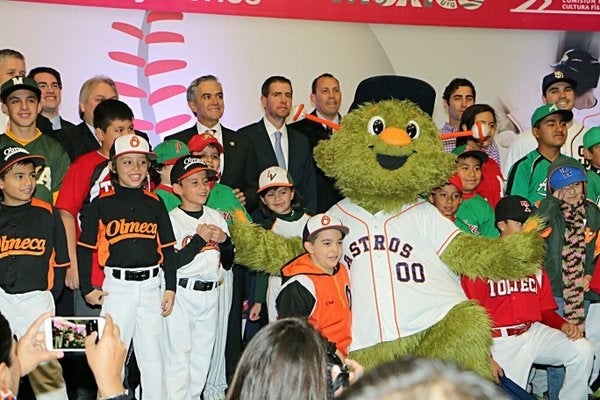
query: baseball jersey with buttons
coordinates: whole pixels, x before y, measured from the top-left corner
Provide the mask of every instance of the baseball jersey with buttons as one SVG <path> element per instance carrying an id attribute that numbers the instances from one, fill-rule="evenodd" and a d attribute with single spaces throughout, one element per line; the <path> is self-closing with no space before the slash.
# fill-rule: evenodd
<path id="1" fill-rule="evenodd" d="M 50 204 L 34 198 L 29 203 L 18 206 L 0 206 L 0 286 L 6 293 L 15 294 L 48 290 L 52 288 L 54 283 L 54 267 L 68 267 L 69 259 L 64 228 L 60 217 Z"/>
<path id="2" fill-rule="evenodd" d="M 513 165 L 510 170 L 505 193 L 507 195 L 519 195 L 524 197 L 529 200 L 531 204 L 537 204 L 546 197 L 546 189 L 547 169 L 552 162 L 540 154 L 537 149 L 528 154 Z M 559 157 L 567 157 L 561 154 Z"/>
<path id="3" fill-rule="evenodd" d="M 495 282 L 491 280 L 462 278 L 462 285 L 467 296 L 478 301 L 488 311 L 495 327 L 502 327 L 541 321 L 543 311 L 556 309 L 557 305 L 552 294 L 549 278 L 544 270 L 520 280 L 509 280 L 503 279 Z"/>
<path id="4" fill-rule="evenodd" d="M 168 213 L 164 204 L 156 194 L 140 189 L 126 188 L 116 184 L 114 190 L 101 195 L 92 202 L 86 217 L 82 222 L 82 231 L 77 244 L 90 249 L 98 249 L 98 262 L 102 267 L 106 266 L 124 268 L 135 268 L 153 266 L 161 263 L 163 258 L 162 248 L 172 246 L 176 243 Z M 89 280 L 91 265 L 79 265 L 82 290 L 86 294 L 91 291 Z M 167 289 L 173 290 L 175 285 L 175 271 L 174 266 L 165 266 L 165 277 Z"/>
<path id="5" fill-rule="evenodd" d="M 403 206 L 398 213 L 379 212 L 374 215 L 345 198 L 326 213 L 338 217 L 351 231 L 345 238 L 342 261 L 349 269 L 353 301 L 352 342 L 350 350 L 356 350 L 423 331 L 443 319 L 450 309 L 466 299 L 458 278 L 439 258 L 450 242 L 460 231 L 449 219 L 442 216 L 434 206 L 424 200 Z"/>
<path id="6" fill-rule="evenodd" d="M 204 206 L 201 218 L 194 218 L 178 207 L 174 208 L 169 214 L 177 243 L 175 247 L 178 249 L 182 249 L 192 240 L 196 233 L 196 227 L 200 224 L 212 224 L 217 226 L 221 229 L 229 236 L 229 232 L 225 221 L 219 212 L 208 207 Z M 191 278 L 206 281 L 217 281 L 221 278 L 224 271 L 221 265 L 219 247 L 213 244 L 206 244 L 194 258 L 190 263 L 180 267 L 177 271 L 177 278 Z"/>

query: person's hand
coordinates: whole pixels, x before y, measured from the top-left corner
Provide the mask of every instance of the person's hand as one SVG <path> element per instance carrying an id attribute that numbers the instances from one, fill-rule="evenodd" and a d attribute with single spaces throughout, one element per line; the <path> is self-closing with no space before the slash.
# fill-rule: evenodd
<path id="1" fill-rule="evenodd" d="M 215 225 L 211 224 L 208 225 L 211 230 L 211 240 L 214 242 L 219 243 L 223 243 L 227 238 L 227 234 L 219 227 Z"/>
<path id="2" fill-rule="evenodd" d="M 127 352 L 126 347 L 120 338 L 120 331 L 118 325 L 114 324 L 111 316 L 108 313 L 105 317 L 105 326 L 101 337 L 96 344 L 98 332 L 92 332 L 85 340 L 85 352 L 89 366 L 93 373 L 98 387 L 98 397 L 113 397 L 125 391 L 121 377 L 121 372 Z"/>
<path id="3" fill-rule="evenodd" d="M 93 305 L 102 305 L 104 301 L 104 297 L 109 295 L 108 292 L 97 289 L 93 289 L 91 292 L 85 295 L 85 300 L 88 304 Z"/>
<path id="4" fill-rule="evenodd" d="M 586 292 L 590 290 L 590 286 L 592 278 L 592 275 L 584 275 L 583 280 L 583 286 L 584 292 Z"/>
<path id="5" fill-rule="evenodd" d="M 504 376 L 504 372 L 500 365 L 492 358 L 494 357 L 490 357 L 490 363 L 493 376 L 493 379 L 496 384 L 500 384 L 500 377 Z"/>
<path id="6" fill-rule="evenodd" d="M 255 321 L 259 320 L 262 307 L 262 303 L 254 303 L 250 310 L 249 311 L 248 319 L 251 321 Z"/>
<path id="7" fill-rule="evenodd" d="M 576 326 L 570 323 L 563 323 L 560 328 L 560 329 L 568 338 L 572 340 L 576 340 L 582 338 L 583 338 L 583 332 Z"/>
<path id="8" fill-rule="evenodd" d="M 73 290 L 79 289 L 79 280 L 78 269 L 76 261 L 71 261 L 71 265 L 67 268 L 65 280 L 65 285 L 69 288 Z"/>
<path id="9" fill-rule="evenodd" d="M 556 190 L 553 193 L 552 191 L 552 196 L 553 196 L 562 201 L 564 200 L 567 193 L 567 189 L 565 186 L 564 188 Z"/>
<path id="10" fill-rule="evenodd" d="M 243 207 L 246 203 L 246 199 L 244 194 L 240 189 L 236 188 L 232 190 L 237 199 Z"/>
<path id="11" fill-rule="evenodd" d="M 196 229 L 196 233 L 207 243 L 211 240 L 213 232 L 212 231 L 208 224 L 202 223 L 204 224 L 199 224 Z"/>
<path id="12" fill-rule="evenodd" d="M 175 296 L 175 292 L 171 290 L 165 290 L 165 291 L 162 298 L 161 305 L 162 311 L 161 316 L 165 317 L 171 314 L 172 311 L 174 306 Z"/>
<path id="13" fill-rule="evenodd" d="M 47 350 L 45 342 L 45 333 L 40 331 L 40 328 L 46 319 L 51 317 L 51 313 L 48 312 L 41 315 L 34 321 L 25 334 L 19 340 L 17 344 L 17 357 L 21 366 L 21 376 L 25 376 L 34 369 L 41 363 L 63 357 L 63 352 Z"/>
<path id="14" fill-rule="evenodd" d="M 349 384 L 353 384 L 354 383 L 364 375 L 364 367 L 356 361 L 348 358 L 343 362 L 350 368 Z"/>

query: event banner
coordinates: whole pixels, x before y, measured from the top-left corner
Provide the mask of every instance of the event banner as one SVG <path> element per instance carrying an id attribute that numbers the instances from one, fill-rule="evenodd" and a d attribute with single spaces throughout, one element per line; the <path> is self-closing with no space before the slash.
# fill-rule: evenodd
<path id="1" fill-rule="evenodd" d="M 351 22 L 393 24 L 494 28 L 519 29 L 540 29 L 574 31 L 600 31 L 600 0 L 25 0 L 33 2 L 160 11 L 249 16 Z"/>

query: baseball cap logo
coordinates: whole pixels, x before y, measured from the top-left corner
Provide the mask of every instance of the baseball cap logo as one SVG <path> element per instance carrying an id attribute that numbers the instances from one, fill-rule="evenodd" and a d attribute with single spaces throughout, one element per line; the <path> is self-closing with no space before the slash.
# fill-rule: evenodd
<path id="1" fill-rule="evenodd" d="M 6 161 L 12 156 L 17 153 L 21 153 L 24 154 L 29 155 L 29 154 L 25 149 L 17 147 L 9 147 L 4 150 L 4 160 Z"/>
<path id="2" fill-rule="evenodd" d="M 557 111 L 559 110 L 558 106 L 557 106 L 553 104 L 547 109 L 550 111 L 555 112 L 553 111 Z"/>
<path id="3" fill-rule="evenodd" d="M 532 211 L 530 207 L 530 203 L 528 201 L 523 200 L 519 202 L 521 203 L 519 204 L 523 207 L 523 211 L 529 213 Z"/>
<path id="4" fill-rule="evenodd" d="M 138 137 L 136 136 L 132 136 L 129 143 L 132 148 L 136 148 L 139 147 L 140 143 L 140 141 Z"/>
<path id="5" fill-rule="evenodd" d="M 558 170 L 560 174 L 561 174 L 563 178 L 566 178 L 572 175 L 572 173 L 569 169 L 565 168 L 561 168 Z"/>
<path id="6" fill-rule="evenodd" d="M 176 152 L 177 154 L 181 153 L 182 149 L 182 143 L 178 141 L 176 142 L 175 143 Z"/>
<path id="7" fill-rule="evenodd" d="M 561 71 L 558 71 L 554 72 L 554 77 L 557 79 L 563 79 L 564 77 L 564 73 Z"/>
<path id="8" fill-rule="evenodd" d="M 205 165 L 200 158 L 192 157 L 188 157 L 183 160 L 184 165 L 184 170 L 186 170 L 191 167 L 198 164 L 201 164 L 201 166 L 205 166 Z"/>
<path id="9" fill-rule="evenodd" d="M 276 172 L 270 171 L 267 173 L 268 179 L 272 181 L 276 178 L 277 174 Z"/>
<path id="10" fill-rule="evenodd" d="M 330 224 L 331 222 L 331 218 L 328 216 L 327 215 L 323 215 L 321 218 L 321 224 L 322 226 L 326 226 Z"/>
<path id="11" fill-rule="evenodd" d="M 13 85 L 22 84 L 23 84 L 23 77 L 21 76 L 17 76 L 12 78 Z"/>

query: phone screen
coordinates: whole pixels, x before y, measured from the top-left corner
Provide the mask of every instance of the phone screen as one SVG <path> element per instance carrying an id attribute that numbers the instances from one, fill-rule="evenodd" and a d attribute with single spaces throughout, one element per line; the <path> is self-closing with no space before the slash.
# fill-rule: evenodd
<path id="1" fill-rule="evenodd" d="M 52 343 L 53 350 L 75 350 L 84 349 L 85 340 L 88 334 L 98 330 L 98 319 L 77 319 L 61 318 L 59 319 L 51 319 Z"/>

